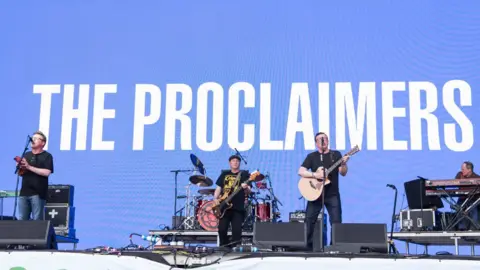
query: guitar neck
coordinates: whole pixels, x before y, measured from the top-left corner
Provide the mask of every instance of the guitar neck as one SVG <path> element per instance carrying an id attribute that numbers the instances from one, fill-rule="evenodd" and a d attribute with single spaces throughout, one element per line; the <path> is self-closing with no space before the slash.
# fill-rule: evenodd
<path id="1" fill-rule="evenodd" d="M 342 163 L 342 159 L 340 159 L 336 162 L 326 170 L 326 174 L 328 175 L 334 170 Z"/>

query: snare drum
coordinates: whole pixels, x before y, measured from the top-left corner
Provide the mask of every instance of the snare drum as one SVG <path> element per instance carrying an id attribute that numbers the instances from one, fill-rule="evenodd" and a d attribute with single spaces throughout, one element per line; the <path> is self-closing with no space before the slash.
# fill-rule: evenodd
<path id="1" fill-rule="evenodd" d="M 268 222 L 272 220 L 272 214 L 271 203 L 269 202 L 259 202 L 255 207 L 255 213 L 256 221 L 263 222 Z"/>
<path id="2" fill-rule="evenodd" d="M 267 189 L 267 185 L 266 182 L 257 182 L 255 183 L 257 188 L 260 189 Z"/>

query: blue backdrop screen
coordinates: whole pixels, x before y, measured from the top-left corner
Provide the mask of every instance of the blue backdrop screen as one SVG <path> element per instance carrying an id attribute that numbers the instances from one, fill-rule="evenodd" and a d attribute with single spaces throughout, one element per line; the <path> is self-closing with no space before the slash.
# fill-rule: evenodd
<path id="1" fill-rule="evenodd" d="M 192 168 L 189 155 L 194 152 L 206 166 L 208 176 L 215 180 L 223 169 L 228 169 L 228 158 L 236 148 L 247 157 L 248 164 L 241 166 L 251 171 L 257 169 L 269 174 L 276 194 L 282 203 L 282 220 L 288 220 L 288 212 L 304 209 L 304 201 L 299 199 L 297 170 L 308 153 L 315 150 L 314 134 L 320 130 L 329 134 L 331 147 L 345 153 L 357 144 L 362 149 L 349 161 L 349 174 L 340 180 L 344 222 L 390 222 L 394 194 L 385 184 L 395 184 L 399 189 L 399 206 L 407 207 L 403 197 L 403 183 L 421 176 L 432 179 L 452 179 L 465 159 L 477 162 L 475 134 L 480 131 L 474 124 L 478 121 L 479 80 L 478 71 L 480 50 L 478 4 L 471 2 L 452 5 L 430 1 L 407 1 L 370 4 L 351 2 L 308 1 L 301 3 L 244 1 L 240 3 L 211 2 L 203 3 L 165 3 L 150 0 L 125 3 L 83 1 L 79 3 L 9 3 L 0 10 L 0 80 L 2 89 L 1 124 L 4 145 L 0 155 L 1 189 L 15 189 L 13 156 L 21 154 L 27 135 L 40 128 L 48 137 L 48 151 L 54 155 L 55 172 L 50 178 L 50 184 L 71 184 L 75 186 L 76 228 L 82 249 L 98 245 L 125 246 L 131 232 L 146 233 L 162 224 L 170 225 L 174 199 L 174 170 Z M 179 193 L 184 195 L 189 174 L 178 174 Z M 13 213 L 13 200 L 5 200 L 4 214 Z"/>

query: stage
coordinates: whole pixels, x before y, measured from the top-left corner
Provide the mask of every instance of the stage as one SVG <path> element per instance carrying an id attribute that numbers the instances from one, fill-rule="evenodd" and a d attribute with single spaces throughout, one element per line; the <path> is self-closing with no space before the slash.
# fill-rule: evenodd
<path id="1" fill-rule="evenodd" d="M 428 246 L 455 246 L 455 255 L 459 255 L 459 246 L 469 246 L 471 249 L 470 255 L 475 256 L 475 246 L 480 244 L 480 232 L 393 232 L 393 239 L 404 242 L 406 247 L 406 255 L 410 255 L 409 244 L 417 244 L 425 247 L 425 254 L 428 254 Z M 159 230 L 149 230 L 149 236 L 158 236 L 162 237 L 169 236 L 175 236 L 176 241 L 182 241 L 186 244 L 218 244 L 219 241 L 217 232 L 203 231 L 181 231 Z M 253 238 L 253 232 L 244 232 L 242 237 L 252 240 Z M 390 237 L 389 233 L 386 237 Z"/>
<path id="2" fill-rule="evenodd" d="M 207 252 L 203 254 L 193 254 L 186 251 L 178 250 L 174 252 L 170 251 L 156 252 L 113 252 L 102 254 L 98 253 L 78 252 L 19 251 L 0 251 L 1 269 L 22 269 L 35 270 L 54 269 L 79 270 L 114 269 L 118 270 L 137 269 L 147 270 L 192 268 L 205 269 L 291 269 L 298 268 L 311 269 L 320 267 L 328 269 L 423 269 L 449 270 L 457 268 L 462 270 L 477 269 L 480 264 L 480 259 L 469 256 L 399 256 L 377 255 L 342 255 L 311 253 L 241 253 Z"/>

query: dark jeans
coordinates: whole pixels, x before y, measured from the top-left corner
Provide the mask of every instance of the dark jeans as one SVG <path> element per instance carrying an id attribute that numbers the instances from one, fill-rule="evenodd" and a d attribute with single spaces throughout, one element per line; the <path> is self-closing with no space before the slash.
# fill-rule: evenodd
<path id="1" fill-rule="evenodd" d="M 24 196 L 18 197 L 19 220 L 44 220 L 44 209 L 46 201 L 40 198 L 38 194 L 33 196 Z"/>
<path id="2" fill-rule="evenodd" d="M 242 234 L 242 224 L 244 220 L 245 211 L 237 210 L 227 210 L 224 216 L 220 219 L 218 227 L 219 243 L 221 247 L 233 247 L 241 244 Z M 233 240 L 229 241 L 228 236 L 228 230 L 230 223 L 232 227 L 232 239 Z"/>
<path id="3" fill-rule="evenodd" d="M 315 201 L 308 201 L 306 211 L 307 233 L 307 246 L 312 249 L 313 245 L 313 236 L 315 225 L 322 208 L 322 197 L 321 197 Z M 342 223 L 342 211 L 341 204 L 340 195 L 336 195 L 328 196 L 325 193 L 325 203 L 326 209 L 328 213 L 331 227 L 336 223 Z M 330 237 L 330 244 L 332 240 L 332 237 Z"/>

